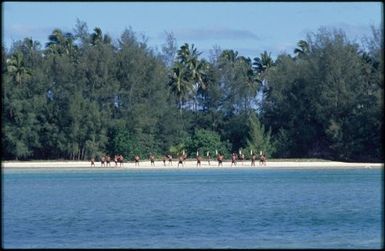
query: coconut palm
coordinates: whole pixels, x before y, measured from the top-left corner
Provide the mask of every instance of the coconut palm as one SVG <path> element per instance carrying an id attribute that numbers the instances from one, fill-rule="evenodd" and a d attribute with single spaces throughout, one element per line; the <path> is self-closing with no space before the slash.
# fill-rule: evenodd
<path id="1" fill-rule="evenodd" d="M 108 44 L 111 43 L 111 39 L 110 36 L 106 35 L 103 36 L 102 30 L 98 27 L 97 26 L 94 30 L 94 33 L 91 34 L 91 43 L 92 45 L 96 45 L 100 43 Z"/>
<path id="2" fill-rule="evenodd" d="M 303 40 L 300 40 L 297 44 L 297 46 L 300 48 L 295 48 L 294 51 L 295 55 L 296 53 L 298 57 L 299 57 L 303 55 L 305 55 L 309 53 L 309 46 L 307 42 Z"/>
<path id="3" fill-rule="evenodd" d="M 238 57 L 238 53 L 237 51 L 229 50 L 225 50 L 221 53 L 220 58 L 223 60 L 229 62 L 235 63 L 235 61 L 236 61 Z"/>
<path id="4" fill-rule="evenodd" d="M 192 87 L 188 80 L 185 67 L 179 62 L 176 62 L 173 67 L 170 76 L 169 85 L 172 93 L 177 97 L 179 109 L 182 114 L 182 110 L 183 102 L 185 98 L 192 89 Z"/>
<path id="5" fill-rule="evenodd" d="M 64 36 L 61 30 L 56 28 L 48 38 L 49 42 L 46 43 L 46 47 L 48 48 L 51 53 L 57 53 L 61 54 L 62 53 L 61 48 L 64 44 Z"/>
<path id="6" fill-rule="evenodd" d="M 8 60 L 7 65 L 7 69 L 9 73 L 13 78 L 18 85 L 21 85 L 23 78 L 24 78 L 31 75 L 31 71 L 24 66 L 23 54 L 19 52 L 18 52 L 14 54 L 13 54 L 11 58 Z"/>
<path id="7" fill-rule="evenodd" d="M 262 83 L 263 81 L 267 70 L 274 65 L 274 63 L 271 57 L 271 53 L 267 53 L 267 51 L 263 51 L 265 52 L 261 53 L 260 57 L 256 57 L 254 58 L 253 67 L 256 72 L 258 78 L 257 79 L 258 82 Z"/>
<path id="8" fill-rule="evenodd" d="M 29 52 L 31 51 L 35 51 L 39 50 L 41 45 L 40 42 L 36 41 L 37 40 L 33 41 L 32 38 L 25 38 L 23 42 L 23 48 L 24 48 Z"/>
<path id="9" fill-rule="evenodd" d="M 201 53 L 194 47 L 193 43 L 191 47 L 186 43 L 180 47 L 180 48 L 177 52 L 177 59 L 176 68 L 175 66 L 173 72 L 175 75 L 171 79 L 171 83 L 178 83 L 175 76 L 179 76 L 179 79 L 183 78 L 185 88 L 186 92 L 181 96 L 185 97 L 189 95 L 194 97 L 195 110 L 196 108 L 196 102 L 199 89 L 204 90 L 207 88 L 207 84 L 205 80 L 206 73 L 208 69 L 208 65 L 198 58 Z"/>
<path id="10" fill-rule="evenodd" d="M 103 37 L 102 36 L 102 32 L 100 28 L 99 27 L 95 27 L 97 28 L 94 28 L 94 33 L 91 34 L 91 43 L 92 45 L 96 45 L 97 43 L 102 42 Z"/>
<path id="11" fill-rule="evenodd" d="M 267 53 L 265 50 L 259 57 L 254 58 L 253 66 L 258 73 L 261 73 L 265 71 L 272 66 L 273 66 L 273 61 L 271 57 L 271 53 Z"/>
<path id="12" fill-rule="evenodd" d="M 47 45 L 46 46 L 51 53 L 56 54 L 73 54 L 76 49 L 76 47 L 73 43 L 74 41 L 74 37 L 71 33 L 67 33 L 63 34 L 63 32 L 59 29 L 55 29 L 52 33 L 48 38 L 49 42 L 45 44 Z"/>

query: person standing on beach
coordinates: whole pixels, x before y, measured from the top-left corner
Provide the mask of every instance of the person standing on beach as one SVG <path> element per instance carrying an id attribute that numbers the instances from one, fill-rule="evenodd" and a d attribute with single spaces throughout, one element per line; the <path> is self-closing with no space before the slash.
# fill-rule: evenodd
<path id="1" fill-rule="evenodd" d="M 201 158 L 198 154 L 196 158 L 197 162 L 197 168 L 198 166 L 201 167 Z"/>
<path id="2" fill-rule="evenodd" d="M 162 160 L 164 165 L 165 166 L 166 166 L 166 162 L 167 156 L 163 156 Z"/>
<path id="3" fill-rule="evenodd" d="M 139 166 L 139 162 L 140 158 L 137 154 L 134 158 L 135 164 L 135 166 Z"/>
<path id="4" fill-rule="evenodd" d="M 260 158 L 259 165 L 261 166 L 262 165 L 266 165 L 266 157 L 264 153 L 260 152 L 260 155 L 259 160 Z"/>
<path id="5" fill-rule="evenodd" d="M 118 158 L 118 160 L 120 164 L 120 166 L 123 166 L 124 162 L 124 159 L 122 155 L 119 155 Z"/>
<path id="6" fill-rule="evenodd" d="M 179 159 L 177 167 L 179 167 L 179 166 L 181 163 L 183 168 L 184 164 L 183 163 L 184 159 L 184 155 L 180 155 L 182 156 L 179 156 Z"/>
<path id="7" fill-rule="evenodd" d="M 207 158 L 208 164 L 210 167 L 210 162 L 211 158 L 209 150 L 207 153 Z"/>
<path id="8" fill-rule="evenodd" d="M 155 166 L 154 161 L 155 158 L 153 154 L 150 154 L 149 158 L 151 163 L 151 166 Z"/>
<path id="9" fill-rule="evenodd" d="M 117 167 L 118 161 L 118 155 L 115 155 L 114 157 L 115 167 Z"/>
<path id="10" fill-rule="evenodd" d="M 101 159 L 101 167 L 104 167 L 105 165 L 105 156 L 102 156 Z"/>
<path id="11" fill-rule="evenodd" d="M 108 156 L 107 154 L 106 159 L 107 166 L 111 166 L 110 163 L 111 159 L 109 155 Z"/>
<path id="12" fill-rule="evenodd" d="M 169 165 L 173 166 L 172 165 L 172 155 L 168 154 L 167 157 L 168 157 Z"/>
<path id="13" fill-rule="evenodd" d="M 236 166 L 236 161 L 237 157 L 235 153 L 233 153 L 231 157 L 231 162 L 232 160 L 231 165 L 232 167 L 233 165 Z"/>
<path id="14" fill-rule="evenodd" d="M 223 164 L 222 164 L 224 156 L 220 154 L 217 155 L 218 167 L 221 166 L 223 167 Z"/>
<path id="15" fill-rule="evenodd" d="M 251 157 L 251 166 L 255 166 L 256 156 L 254 152 Z"/>
<path id="16" fill-rule="evenodd" d="M 95 159 L 93 158 L 91 158 L 91 168 L 92 166 L 95 167 Z"/>
<path id="17" fill-rule="evenodd" d="M 262 163 L 265 167 L 266 165 L 266 158 L 267 160 L 265 153 L 263 153 L 262 157 L 263 155 L 263 163 Z"/>

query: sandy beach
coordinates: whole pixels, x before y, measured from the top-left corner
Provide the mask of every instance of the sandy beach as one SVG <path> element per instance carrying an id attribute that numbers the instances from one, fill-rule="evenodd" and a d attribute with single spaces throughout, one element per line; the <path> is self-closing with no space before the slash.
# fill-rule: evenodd
<path id="1" fill-rule="evenodd" d="M 184 165 L 178 165 L 177 160 L 173 161 L 171 166 L 167 161 L 165 166 L 162 161 L 156 161 L 154 166 L 151 165 L 150 161 L 145 160 L 140 162 L 138 167 L 134 162 L 127 162 L 122 165 L 124 166 L 117 165 L 116 167 L 113 161 L 109 167 L 102 167 L 100 162 L 95 162 L 95 166 L 91 166 L 90 161 L 2 161 L 1 165 L 2 169 L 58 169 L 62 170 L 69 169 L 112 169 L 116 170 L 127 169 L 175 169 L 179 168 L 190 169 L 195 169 L 199 168 L 204 169 L 232 168 L 283 169 L 293 169 L 298 168 L 302 169 L 327 168 L 331 169 L 340 168 L 383 168 L 384 164 L 382 163 L 356 163 L 332 161 L 282 161 L 276 160 L 269 162 L 264 166 L 259 165 L 259 162 L 256 162 L 255 166 L 251 166 L 251 161 L 237 162 L 236 166 L 232 166 L 230 161 L 224 161 L 222 166 L 218 166 L 217 161 L 211 161 L 210 166 L 207 161 L 202 161 L 200 167 L 196 165 L 196 161 L 190 160 L 185 161 Z"/>

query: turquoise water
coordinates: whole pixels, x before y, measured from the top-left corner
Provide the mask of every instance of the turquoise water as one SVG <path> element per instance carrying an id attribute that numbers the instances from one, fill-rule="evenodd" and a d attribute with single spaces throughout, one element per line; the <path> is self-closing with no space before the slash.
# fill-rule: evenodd
<path id="1" fill-rule="evenodd" d="M 383 244 L 383 169 L 296 170 L 242 169 L 223 168 L 212 170 L 79 170 L 74 171 L 22 170 L 3 170 L 3 247 L 8 248 L 214 248 L 381 248 Z"/>

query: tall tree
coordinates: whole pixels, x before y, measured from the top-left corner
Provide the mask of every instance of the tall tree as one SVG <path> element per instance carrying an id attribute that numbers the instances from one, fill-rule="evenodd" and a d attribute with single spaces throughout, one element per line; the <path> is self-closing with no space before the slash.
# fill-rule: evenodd
<path id="1" fill-rule="evenodd" d="M 182 113 L 182 108 L 186 98 L 188 94 L 192 91 L 192 87 L 189 82 L 187 76 L 186 70 L 184 66 L 181 63 L 177 62 L 172 69 L 171 76 L 170 75 L 169 85 L 171 89 L 171 92 L 176 96 L 178 101 L 178 105 L 180 113 Z"/>
<path id="2" fill-rule="evenodd" d="M 246 151 L 249 152 L 253 151 L 255 153 L 262 151 L 264 153 L 268 155 L 266 156 L 270 156 L 274 155 L 275 151 L 275 147 L 272 141 L 271 136 L 271 130 L 265 130 L 265 126 L 259 122 L 259 120 L 254 113 L 249 117 L 248 122 L 249 130 L 247 142 L 247 146 Z"/>
<path id="3" fill-rule="evenodd" d="M 300 57 L 304 55 L 307 55 L 309 52 L 309 44 L 304 40 L 300 40 L 297 44 L 298 47 L 294 49 L 294 53 L 297 54 L 298 57 Z"/>
<path id="4" fill-rule="evenodd" d="M 166 65 L 167 67 L 171 68 L 176 56 L 177 50 L 177 42 L 175 37 L 173 33 L 171 32 L 165 32 L 166 40 L 165 44 L 162 45 L 162 54 L 161 56 L 163 61 Z"/>
<path id="5" fill-rule="evenodd" d="M 9 73 L 13 78 L 16 83 L 16 84 L 21 85 L 23 79 L 31 75 L 31 71 L 27 68 L 24 65 L 23 54 L 20 52 L 16 52 L 18 53 L 13 54 L 11 58 L 8 61 L 7 69 Z"/>

